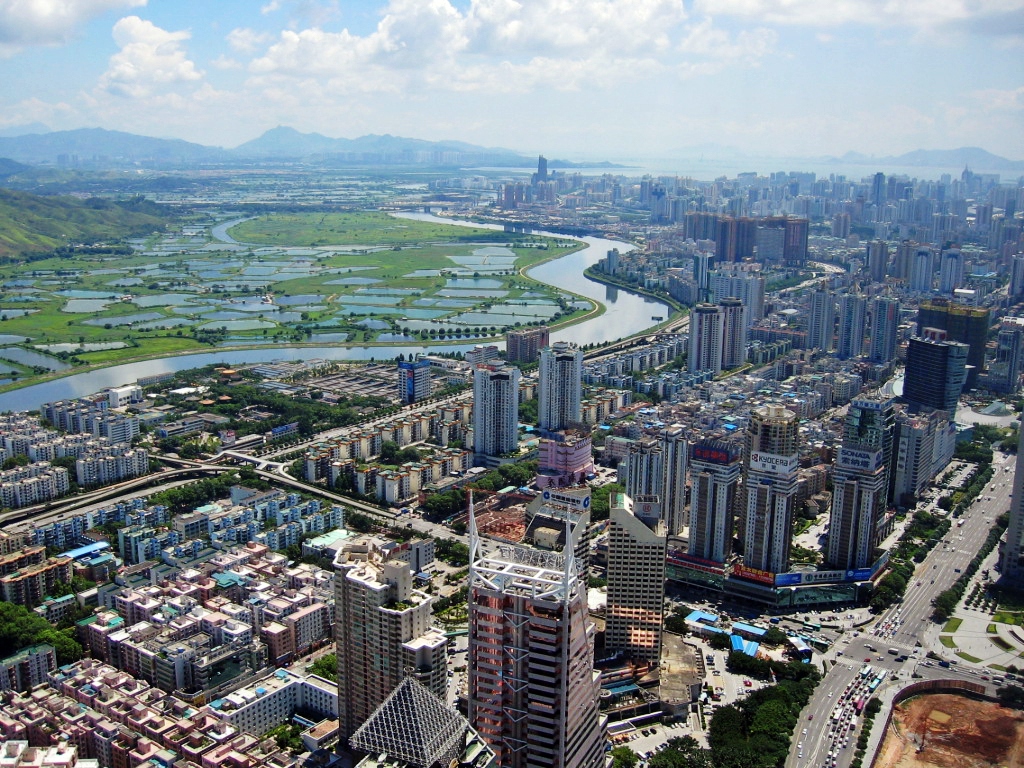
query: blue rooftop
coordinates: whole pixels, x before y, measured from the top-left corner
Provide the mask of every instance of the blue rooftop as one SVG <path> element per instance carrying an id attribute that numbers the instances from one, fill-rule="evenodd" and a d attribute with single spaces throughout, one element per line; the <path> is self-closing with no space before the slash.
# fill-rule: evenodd
<path id="1" fill-rule="evenodd" d="M 110 543 L 106 541 L 99 541 L 61 553 L 59 557 L 69 557 L 76 560 L 83 557 L 97 553 L 110 548 Z"/>
<path id="2" fill-rule="evenodd" d="M 687 615 L 685 620 L 710 624 L 714 624 L 718 622 L 719 618 L 718 616 L 704 611 L 696 610 Z"/>
<path id="3" fill-rule="evenodd" d="M 754 626 L 745 622 L 735 622 L 733 625 L 733 630 L 739 632 L 744 632 L 751 635 L 762 636 L 766 633 L 766 630 L 762 628 Z"/>

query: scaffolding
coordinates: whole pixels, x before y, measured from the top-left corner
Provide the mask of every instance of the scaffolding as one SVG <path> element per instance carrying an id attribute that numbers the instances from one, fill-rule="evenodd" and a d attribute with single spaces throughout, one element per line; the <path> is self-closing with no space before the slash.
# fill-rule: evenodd
<path id="1" fill-rule="evenodd" d="M 442 701 L 412 677 L 406 677 L 353 735 L 350 740 L 351 747 L 375 755 L 385 754 L 403 761 L 416 768 L 430 768 L 436 765 L 446 766 L 460 758 L 466 745 L 466 736 L 470 729 L 468 722 L 458 713 L 448 709 Z"/>

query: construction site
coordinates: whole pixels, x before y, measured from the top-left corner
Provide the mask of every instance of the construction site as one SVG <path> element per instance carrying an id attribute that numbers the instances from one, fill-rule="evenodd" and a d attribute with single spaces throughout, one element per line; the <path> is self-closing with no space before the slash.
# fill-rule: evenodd
<path id="1" fill-rule="evenodd" d="M 997 704 L 952 694 L 929 694 L 908 699 L 895 706 L 890 727 L 872 768 L 1010 768 L 1024 765 L 1024 712 L 1003 707 Z"/>

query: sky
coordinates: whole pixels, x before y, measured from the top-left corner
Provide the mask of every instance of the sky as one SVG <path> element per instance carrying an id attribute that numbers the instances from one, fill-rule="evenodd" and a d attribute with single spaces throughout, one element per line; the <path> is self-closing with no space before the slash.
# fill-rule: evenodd
<path id="1" fill-rule="evenodd" d="M 850 151 L 881 157 L 915 150 L 978 146 L 1013 160 L 1024 160 L 1024 0 L 0 0 L 0 131 L 39 122 L 54 130 L 100 127 L 230 148 L 279 125 L 339 138 L 383 133 L 429 140 L 453 140 L 575 159 L 669 157 L 703 147 L 725 147 L 753 156 L 838 156 Z"/>

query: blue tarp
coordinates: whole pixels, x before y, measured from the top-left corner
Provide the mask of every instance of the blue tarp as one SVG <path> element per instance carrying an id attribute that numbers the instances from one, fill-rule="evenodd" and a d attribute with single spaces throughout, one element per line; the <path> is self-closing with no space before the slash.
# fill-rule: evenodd
<path id="1" fill-rule="evenodd" d="M 686 616 L 686 621 L 691 621 L 709 624 L 714 624 L 718 622 L 719 618 L 718 616 L 710 613 L 698 610 L 695 610 Z"/>
<path id="2" fill-rule="evenodd" d="M 765 634 L 767 630 L 752 625 L 745 622 L 735 622 L 732 626 L 734 632 L 741 632 L 750 635 L 761 637 Z"/>

